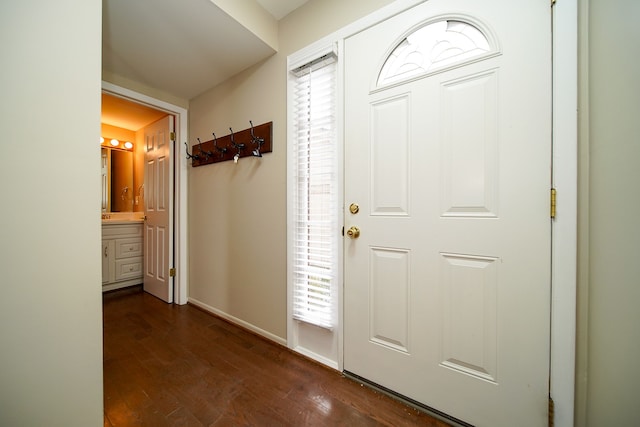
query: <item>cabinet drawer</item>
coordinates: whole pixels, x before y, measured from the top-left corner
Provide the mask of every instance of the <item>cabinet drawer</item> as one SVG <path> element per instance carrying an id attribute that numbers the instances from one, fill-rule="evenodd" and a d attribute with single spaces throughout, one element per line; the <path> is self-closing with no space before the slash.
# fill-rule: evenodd
<path id="1" fill-rule="evenodd" d="M 135 257 L 131 258 L 127 258 L 115 261 L 115 281 L 133 279 L 138 278 L 142 278 L 143 274 L 143 257 Z"/>
<path id="2" fill-rule="evenodd" d="M 142 224 L 134 223 L 136 224 L 102 224 L 102 238 L 111 238 L 113 239 L 123 237 L 121 238 L 132 237 L 142 237 L 142 231 L 143 229 Z"/>
<path id="3" fill-rule="evenodd" d="M 133 257 L 138 257 L 142 256 L 143 252 L 143 240 L 140 238 L 128 238 L 126 239 L 116 239 L 115 255 L 116 259 L 126 258 Z"/>

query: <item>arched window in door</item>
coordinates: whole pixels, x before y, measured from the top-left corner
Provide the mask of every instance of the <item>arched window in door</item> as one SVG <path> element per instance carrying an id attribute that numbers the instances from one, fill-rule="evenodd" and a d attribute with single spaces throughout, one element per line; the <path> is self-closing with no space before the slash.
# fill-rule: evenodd
<path id="1" fill-rule="evenodd" d="M 412 32 L 399 43 L 387 58 L 378 77 L 377 86 L 383 86 L 458 64 L 489 55 L 497 51 L 495 45 L 475 26 L 469 23 L 453 19 L 449 19 L 430 23 Z"/>

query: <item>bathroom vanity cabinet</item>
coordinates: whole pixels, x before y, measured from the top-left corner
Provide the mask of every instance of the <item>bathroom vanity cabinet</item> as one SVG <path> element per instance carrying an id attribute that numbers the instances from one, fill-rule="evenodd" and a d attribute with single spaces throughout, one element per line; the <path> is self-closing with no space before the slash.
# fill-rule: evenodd
<path id="1" fill-rule="evenodd" d="M 143 225 L 141 221 L 114 221 L 112 222 L 103 222 L 102 227 L 102 286 L 103 292 L 143 283 Z"/>

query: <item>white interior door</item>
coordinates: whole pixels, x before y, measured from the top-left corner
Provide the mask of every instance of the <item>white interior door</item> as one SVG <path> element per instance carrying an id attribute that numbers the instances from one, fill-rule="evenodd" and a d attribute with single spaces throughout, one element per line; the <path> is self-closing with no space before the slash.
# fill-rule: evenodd
<path id="1" fill-rule="evenodd" d="M 550 4 L 540 0 L 506 1 L 430 0 L 345 40 L 345 228 L 359 227 L 360 237 L 345 239 L 344 369 L 474 426 L 541 426 L 547 423 L 549 368 L 550 294 L 550 245 L 549 192 L 551 173 L 551 59 Z M 354 215 L 348 208 L 352 202 L 360 206 Z"/>
<path id="2" fill-rule="evenodd" d="M 173 145 L 170 137 L 174 130 L 174 117 L 169 115 L 144 128 L 145 150 L 145 210 L 144 239 L 145 243 L 144 252 L 144 290 L 169 303 L 173 302 L 173 279 L 170 274 L 173 263 L 173 188 L 174 182 L 172 162 L 173 154 Z"/>

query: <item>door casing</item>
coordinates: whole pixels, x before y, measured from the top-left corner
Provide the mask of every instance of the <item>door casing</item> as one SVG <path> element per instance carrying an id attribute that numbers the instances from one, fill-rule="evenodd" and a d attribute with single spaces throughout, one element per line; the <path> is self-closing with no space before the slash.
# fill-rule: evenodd
<path id="1" fill-rule="evenodd" d="M 187 170 L 187 159 L 183 156 L 177 156 L 177 150 L 173 160 L 175 181 L 173 201 L 174 205 L 174 262 L 173 267 L 177 269 L 174 279 L 174 303 L 181 305 L 187 304 L 187 250 Z M 181 107 L 108 82 L 102 81 L 102 91 L 125 98 L 133 102 L 146 105 L 155 109 L 163 111 L 175 116 L 175 123 L 176 141 L 187 139 L 188 119 L 188 111 Z"/>

